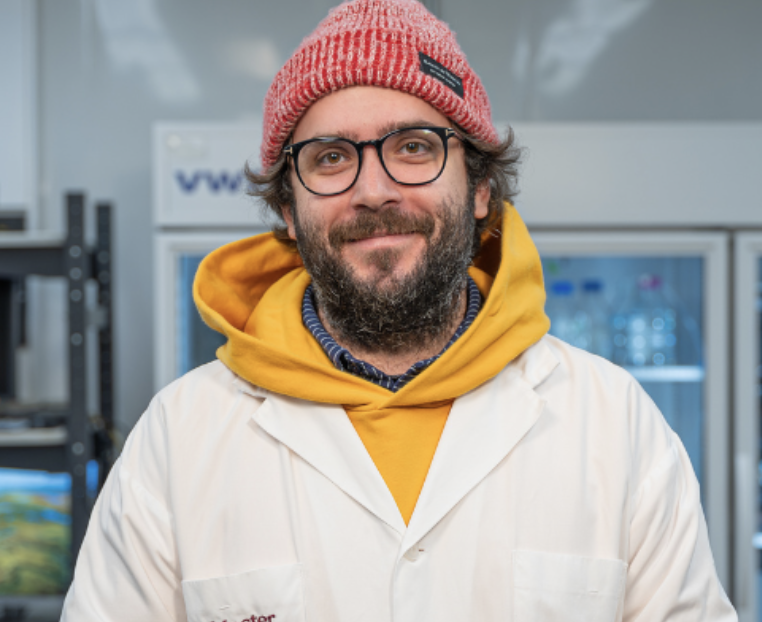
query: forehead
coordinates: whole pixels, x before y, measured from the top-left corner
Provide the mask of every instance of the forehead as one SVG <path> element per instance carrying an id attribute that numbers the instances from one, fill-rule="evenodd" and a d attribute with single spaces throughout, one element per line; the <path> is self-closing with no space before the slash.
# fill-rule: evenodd
<path id="1" fill-rule="evenodd" d="M 397 127 L 412 123 L 418 123 L 449 127 L 451 123 L 449 119 L 428 103 L 412 95 L 391 89 L 371 86 L 357 86 L 343 89 L 327 95 L 308 108 L 295 127 L 293 141 L 298 142 L 319 136 L 339 135 L 356 140 L 364 140 L 376 138 Z"/>

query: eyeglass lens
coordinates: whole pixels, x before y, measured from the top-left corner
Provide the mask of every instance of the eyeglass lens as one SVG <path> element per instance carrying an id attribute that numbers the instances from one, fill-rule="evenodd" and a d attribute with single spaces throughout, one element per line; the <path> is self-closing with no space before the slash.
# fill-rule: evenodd
<path id="1" fill-rule="evenodd" d="M 387 135 L 382 144 L 382 161 L 389 175 L 396 181 L 403 184 L 424 184 L 433 180 L 441 173 L 445 160 L 445 144 L 442 137 L 434 131 L 423 129 L 407 129 Z M 354 143 L 345 139 L 335 138 L 326 138 L 305 144 L 298 154 L 297 166 L 302 182 L 310 191 L 320 194 L 338 194 L 348 189 L 354 182 L 357 176 L 360 164 L 360 157 Z"/>

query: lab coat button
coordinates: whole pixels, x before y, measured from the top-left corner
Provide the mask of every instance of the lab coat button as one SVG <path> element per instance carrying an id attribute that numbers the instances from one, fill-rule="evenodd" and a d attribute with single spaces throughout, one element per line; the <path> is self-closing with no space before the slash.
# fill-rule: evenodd
<path id="1" fill-rule="evenodd" d="M 424 550 L 418 546 L 420 545 L 415 545 L 406 552 L 404 556 L 408 561 L 413 562 L 417 561 L 419 559 L 420 555 Z"/>

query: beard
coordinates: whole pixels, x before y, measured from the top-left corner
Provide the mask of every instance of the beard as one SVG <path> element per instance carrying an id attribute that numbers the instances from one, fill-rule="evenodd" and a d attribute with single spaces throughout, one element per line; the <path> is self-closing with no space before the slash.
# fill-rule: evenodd
<path id="1" fill-rule="evenodd" d="M 472 261 L 475 224 L 473 191 L 469 191 L 465 205 L 457 206 L 450 200 L 437 207 L 438 218 L 428 214 L 411 215 L 393 207 L 376 212 L 362 211 L 351 221 L 335 225 L 329 232 L 327 246 L 321 238 L 319 228 L 313 223 L 299 221 L 297 208 L 294 212 L 297 245 L 305 266 L 312 279 L 317 307 L 334 337 L 345 346 L 371 352 L 385 352 L 397 354 L 422 350 L 442 340 L 454 330 L 466 291 L 468 268 Z M 392 274 L 402 252 L 397 249 L 381 249 L 368 254 L 367 259 L 374 266 L 377 277 L 360 279 L 353 268 L 341 260 L 341 249 L 348 242 L 369 237 L 379 233 L 391 235 L 417 233 L 425 238 L 425 250 L 419 263 L 407 274 L 400 276 Z M 437 219 L 441 225 L 435 237 Z"/>

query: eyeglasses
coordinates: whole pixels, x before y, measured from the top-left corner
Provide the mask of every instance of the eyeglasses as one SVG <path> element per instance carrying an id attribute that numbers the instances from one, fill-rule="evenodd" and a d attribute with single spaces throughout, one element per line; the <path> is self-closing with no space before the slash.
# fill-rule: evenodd
<path id="1" fill-rule="evenodd" d="M 297 175 L 303 186 L 311 193 L 322 196 L 331 196 L 340 194 L 351 188 L 359 177 L 365 146 L 373 146 L 384 169 L 391 179 L 402 185 L 413 186 L 428 184 L 436 180 L 441 174 L 447 162 L 448 150 L 448 140 L 453 137 L 464 140 L 454 129 L 438 127 L 411 127 L 393 131 L 378 139 L 358 142 L 343 138 L 329 137 L 319 137 L 286 146 L 282 151 L 291 156 L 294 162 Z"/>

